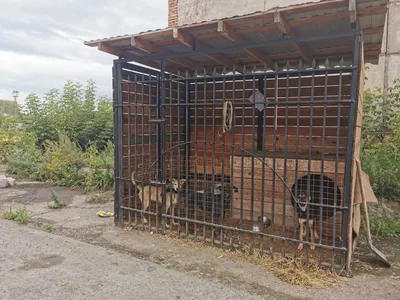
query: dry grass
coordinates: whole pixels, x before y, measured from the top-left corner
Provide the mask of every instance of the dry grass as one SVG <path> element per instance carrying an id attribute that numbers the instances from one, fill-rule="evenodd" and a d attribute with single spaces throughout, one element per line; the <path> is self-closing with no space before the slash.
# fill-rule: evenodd
<path id="1" fill-rule="evenodd" d="M 227 247 L 223 248 L 217 248 L 209 241 L 205 242 L 188 239 L 184 237 L 180 237 L 175 233 L 168 232 L 166 235 L 150 233 L 156 238 L 166 240 L 185 247 L 191 247 L 199 249 L 212 249 L 224 252 L 224 257 L 228 257 L 233 260 L 241 259 L 263 267 L 281 280 L 292 285 L 297 285 L 309 288 L 313 288 L 330 287 L 339 284 L 343 279 L 338 275 L 328 270 L 320 269 L 316 260 L 309 258 L 308 263 L 305 263 L 305 256 L 304 252 L 300 257 L 293 258 L 285 257 L 275 254 L 273 258 L 267 255 L 260 256 L 260 255 L 256 250 L 252 255 L 248 246 L 241 250 L 238 249 L 232 250 Z M 149 233 L 138 230 L 137 232 L 143 234 L 147 234 Z"/>

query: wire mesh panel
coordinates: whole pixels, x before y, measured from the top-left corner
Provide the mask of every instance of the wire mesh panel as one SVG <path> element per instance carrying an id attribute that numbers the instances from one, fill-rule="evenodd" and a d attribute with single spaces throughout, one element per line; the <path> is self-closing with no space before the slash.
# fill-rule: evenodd
<path id="1" fill-rule="evenodd" d="M 174 232 L 183 237 L 206 241 L 223 246 L 244 248 L 274 255 L 278 253 L 284 256 L 304 255 L 306 260 L 313 259 L 320 264 L 343 265 L 347 246 L 347 234 L 351 185 L 350 171 L 353 142 L 353 132 L 359 64 L 347 66 L 341 61 L 334 65 L 327 60 L 319 63 L 314 61 L 306 69 L 300 61 L 297 65 L 239 67 L 230 71 L 220 70 L 185 71 L 172 74 L 164 71 L 165 61 L 161 62 L 161 72 L 127 64 L 115 66 L 115 94 L 121 101 L 116 101 L 116 126 L 122 126 L 122 134 L 116 133 L 116 174 L 116 201 L 120 220 L 150 231 Z"/>

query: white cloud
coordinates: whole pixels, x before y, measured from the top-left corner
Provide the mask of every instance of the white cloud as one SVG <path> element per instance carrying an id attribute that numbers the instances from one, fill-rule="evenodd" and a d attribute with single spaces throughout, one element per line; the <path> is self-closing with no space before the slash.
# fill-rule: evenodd
<path id="1" fill-rule="evenodd" d="M 87 0 L 83 1 L 77 0 L 64 1 L 58 0 L 0 0 L 0 57 L 0 99 L 11 99 L 11 91 L 20 90 L 20 102 L 31 92 L 41 96 L 52 88 L 62 88 L 67 79 L 84 83 L 90 79 L 94 80 L 98 87 L 98 94 L 111 96 L 111 71 L 113 56 L 99 52 L 97 49 L 84 46 L 83 41 L 88 40 L 125 34 L 131 34 L 146 30 L 167 27 L 167 0 L 144 1 L 140 0 Z"/>

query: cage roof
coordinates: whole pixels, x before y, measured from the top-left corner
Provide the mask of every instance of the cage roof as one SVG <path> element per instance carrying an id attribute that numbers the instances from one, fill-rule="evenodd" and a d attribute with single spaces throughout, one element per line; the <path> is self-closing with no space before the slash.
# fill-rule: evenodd
<path id="1" fill-rule="evenodd" d="M 307 64 L 314 60 L 342 58 L 351 60 L 354 43 L 354 35 L 357 29 L 362 31 L 363 36 L 365 61 L 375 63 L 381 51 L 381 46 L 387 9 L 387 0 L 374 1 L 370 0 L 327 0 L 325 1 L 308 3 L 273 9 L 263 12 L 258 12 L 246 15 L 144 32 L 89 41 L 85 42 L 86 46 L 97 47 L 101 51 L 151 67 L 159 68 L 160 59 L 166 59 L 168 71 L 226 67 L 229 70 L 243 65 L 254 64 L 273 66 L 282 62 L 286 63 L 300 60 Z"/>

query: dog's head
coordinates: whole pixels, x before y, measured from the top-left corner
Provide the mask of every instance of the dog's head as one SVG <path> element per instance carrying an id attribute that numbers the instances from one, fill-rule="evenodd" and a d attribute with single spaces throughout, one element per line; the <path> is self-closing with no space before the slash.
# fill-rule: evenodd
<path id="1" fill-rule="evenodd" d="M 186 181 L 185 179 L 179 179 L 181 180 L 173 179 L 172 178 L 171 185 L 172 189 L 177 192 L 178 190 L 182 188 Z"/>
<path id="2" fill-rule="evenodd" d="M 307 207 L 308 201 L 307 191 L 299 190 L 297 193 L 297 201 L 299 206 L 302 211 L 305 211 Z"/>

